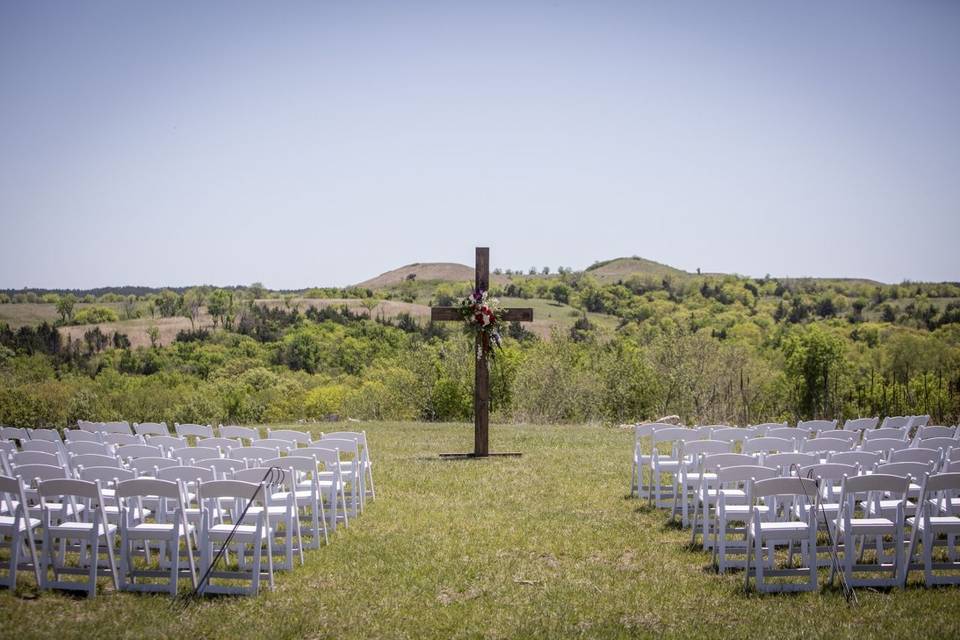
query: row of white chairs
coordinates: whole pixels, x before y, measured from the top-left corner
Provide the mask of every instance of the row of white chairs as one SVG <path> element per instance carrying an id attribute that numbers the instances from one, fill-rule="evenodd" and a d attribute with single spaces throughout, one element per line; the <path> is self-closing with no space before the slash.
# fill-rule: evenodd
<path id="1" fill-rule="evenodd" d="M 682 525 L 691 527 L 692 543 L 701 535 L 704 547 L 712 550 L 718 571 L 723 572 L 735 566 L 747 569 L 746 581 L 754 580 L 759 591 L 812 589 L 817 587 L 817 568 L 829 564 L 831 554 L 843 559 L 832 570 L 830 581 L 838 570 L 850 585 L 902 586 L 910 569 L 923 569 L 926 585 L 960 582 L 960 547 L 956 546 L 960 525 L 960 445 L 955 439 L 948 440 L 946 449 L 920 446 L 887 451 L 773 451 L 733 452 L 728 441 L 681 440 L 671 470 L 675 480 L 672 504 L 663 505 L 671 508 L 671 518 L 680 513 Z M 788 552 L 787 567 L 775 568 L 775 551 L 786 546 Z M 933 560 L 934 548 L 945 545 L 947 561 Z M 833 545 L 818 544 L 817 534 L 832 536 Z M 877 580 L 859 577 L 878 570 L 883 576 Z M 793 566 L 795 551 L 800 553 L 802 570 Z M 867 550 L 877 558 L 872 562 L 862 562 Z M 659 453 L 654 447 L 650 458 L 655 461 Z M 661 430 L 677 428 L 661 424 Z"/>
<path id="2" fill-rule="evenodd" d="M 214 538 L 234 523 L 222 520 L 223 509 L 211 511 L 211 522 L 202 519 L 199 486 L 217 482 L 254 482 L 262 470 L 269 468 L 288 474 L 286 492 L 272 492 L 272 498 L 285 497 L 283 506 L 268 505 L 266 526 L 273 527 L 271 519 L 281 511 L 297 514 L 295 526 L 298 542 L 302 523 L 314 548 L 318 547 L 321 536 L 326 541 L 328 526 L 335 531 L 338 521 L 346 524 L 362 510 L 367 493 L 364 480 L 369 479 L 370 497 L 374 497 L 365 433 L 328 434 L 318 441 L 309 441 L 309 436 L 298 431 L 295 443 L 280 437 L 262 438 L 254 444 L 266 446 L 245 446 L 238 440 L 196 439 L 196 445 L 183 437 L 156 435 L 147 439 L 148 444 L 113 444 L 88 440 L 73 441 L 70 436 L 80 432 L 67 430 L 62 450 L 35 450 L 28 443 L 42 442 L 57 444 L 43 439 L 19 439 L 20 448 L 11 447 L 16 441 L 0 441 L 3 472 L 21 482 L 18 497 L 11 491 L 0 505 L 4 536 L 10 533 L 12 547 L 19 552 L 11 561 L 8 576 L 14 585 L 18 560 L 26 550 L 24 532 L 29 536 L 39 526 L 46 532 L 48 522 L 52 536 L 66 535 L 61 523 L 67 517 L 83 518 L 101 508 L 104 514 L 96 531 L 119 527 L 123 539 L 122 493 L 116 494 L 121 483 L 154 480 L 183 484 L 181 497 L 189 522 L 196 547 L 196 530 L 206 531 Z M 88 485 L 81 501 L 75 495 L 67 502 L 46 500 L 39 487 L 43 483 L 64 480 L 94 483 L 100 493 L 85 509 L 81 503 L 95 498 Z M 43 555 L 48 548 L 41 549 L 41 564 L 33 563 L 42 585 L 58 587 L 56 575 L 73 571 Z M 112 560 L 111 545 L 105 545 L 108 557 L 90 564 L 89 559 L 97 557 L 89 549 L 80 556 L 92 573 L 85 587 L 94 594 L 96 573 Z M 292 568 L 294 550 L 304 546 L 287 541 L 284 568 Z M 124 565 L 121 552 L 121 572 L 115 583 L 126 589 L 123 576 L 129 574 L 133 565 Z M 155 520 L 158 513 L 170 511 L 153 508 L 134 512 L 153 516 L 156 524 L 171 524 Z M 259 568 L 255 569 L 248 593 L 259 589 Z M 152 502 L 174 499 L 168 493 L 152 497 Z M 17 525 L 18 505 L 28 505 Z M 93 523 L 87 517 L 82 528 L 88 534 Z M 338 445 L 344 446 L 350 454 L 343 460 Z M 47 578 L 47 567 L 54 569 L 54 582 Z M 267 435 L 284 437 L 284 431 L 273 431 Z M 204 591 L 217 591 L 217 586 L 204 585 Z M 177 591 L 173 576 L 167 588 Z M 281 527 L 288 537 L 294 526 Z M 43 515 L 47 512 L 58 514 L 56 519 Z M 205 547 L 200 545 L 202 567 Z M 67 524 L 67 529 L 77 529 L 78 524 Z M 120 544 L 126 554 L 131 546 Z M 156 486 L 143 482 L 135 487 Z M 61 505 L 52 510 L 44 504 Z M 154 530 L 149 527 L 140 527 L 141 532 Z M 239 529 L 249 534 L 245 523 Z M 272 558 L 267 565 L 272 576 Z"/>
<path id="3" fill-rule="evenodd" d="M 650 473 L 654 457 L 662 446 L 671 446 L 673 458 L 680 443 L 696 440 L 710 440 L 729 444 L 736 449 L 747 453 L 763 451 L 770 452 L 825 452 L 859 450 L 883 452 L 920 447 L 949 449 L 956 446 L 960 440 L 960 428 L 944 426 L 921 426 L 916 428 L 911 439 L 909 427 L 896 428 L 884 427 L 866 431 L 835 429 L 836 421 L 809 421 L 799 423 L 797 427 L 790 427 L 783 423 L 770 423 L 745 427 L 731 427 L 723 425 L 710 425 L 687 427 L 656 423 L 641 424 L 634 427 L 633 457 L 630 485 L 631 495 L 656 492 L 659 503 L 664 499 L 655 473 Z M 663 470 L 669 474 L 670 460 L 669 456 L 663 463 Z M 653 475 L 653 482 L 645 483 L 646 477 Z M 723 445 L 713 445 L 718 451 L 723 450 Z M 672 491 L 666 498 L 673 499 Z"/>
<path id="4" fill-rule="evenodd" d="M 317 466 L 312 458 L 279 458 L 272 466 L 238 469 L 219 480 L 205 467 L 178 467 L 173 478 L 125 477 L 120 469 L 111 469 L 112 481 L 52 477 L 34 482 L 39 505 L 31 508 L 23 477 L 0 476 L 0 498 L 7 512 L 0 517 L 0 532 L 10 539 L 11 555 L 5 585 L 15 588 L 17 569 L 32 568 L 40 588 L 83 590 L 91 597 L 95 596 L 97 576 L 110 576 L 116 589 L 177 593 L 179 578 L 188 574 L 194 589 L 198 588 L 198 575 L 213 569 L 216 547 L 223 544 L 233 531 L 231 546 L 238 559 L 238 570 L 212 571 L 199 587 L 201 593 L 257 593 L 264 576 L 272 589 L 275 564 L 277 569 L 293 570 L 296 559 L 303 565 L 304 532 L 315 549 L 328 540 L 320 474 L 307 473 L 310 488 L 304 490 L 304 480 L 298 480 L 297 462 Z M 150 561 L 153 548 L 157 554 L 157 566 Z M 67 562 L 68 550 L 78 558 L 73 562 Z M 82 580 L 66 579 L 73 574 L 84 576 Z M 199 568 L 195 561 L 195 548 L 200 554 Z M 237 587 L 236 580 L 249 583 Z M 166 576 L 166 583 L 155 580 Z"/>
<path id="5" fill-rule="evenodd" d="M 161 447 L 169 457 L 175 457 L 172 451 L 188 447 L 191 443 L 208 448 L 218 447 L 226 457 L 231 450 L 253 446 L 275 449 L 280 452 L 313 445 L 320 441 L 338 441 L 331 444 L 351 456 L 344 461 L 344 467 L 360 466 L 362 471 L 358 488 L 361 492 L 360 501 L 376 495 L 373 474 L 373 464 L 365 431 L 321 433 L 319 440 L 314 441 L 309 433 L 290 429 L 266 429 L 266 438 L 257 427 L 221 426 L 217 437 L 211 425 L 175 424 L 177 435 L 171 435 L 165 423 L 153 423 L 133 424 L 138 434 L 120 432 L 127 422 L 99 423 L 79 421 L 79 429 L 65 431 L 63 440 L 56 429 L 20 429 L 8 427 L 0 427 L 0 453 L 11 448 L 10 442 L 19 442 L 21 450 L 60 453 L 64 460 L 71 454 L 111 453 L 115 451 L 124 456 L 155 455 L 150 453 L 137 453 L 137 445 Z M 109 445 L 108 451 L 102 451 L 96 445 L 86 443 L 99 443 Z"/>

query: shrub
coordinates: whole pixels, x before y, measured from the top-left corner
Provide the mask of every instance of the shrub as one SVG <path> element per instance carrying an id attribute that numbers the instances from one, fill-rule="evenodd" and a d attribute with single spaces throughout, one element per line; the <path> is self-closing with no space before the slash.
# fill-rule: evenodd
<path id="1" fill-rule="evenodd" d="M 109 322 L 115 322 L 119 319 L 117 313 L 112 309 L 105 307 L 98 307 L 94 306 L 78 310 L 73 315 L 72 324 L 78 325 L 91 324 L 97 324 Z"/>

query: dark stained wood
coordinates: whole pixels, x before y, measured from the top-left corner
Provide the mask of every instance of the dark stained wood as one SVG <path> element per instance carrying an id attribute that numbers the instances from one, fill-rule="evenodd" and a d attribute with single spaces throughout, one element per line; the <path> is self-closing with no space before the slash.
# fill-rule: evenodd
<path id="1" fill-rule="evenodd" d="M 489 453 L 489 407 L 490 397 L 488 355 L 490 347 L 488 333 L 478 333 L 475 344 L 481 355 L 475 362 L 474 416 L 475 420 L 475 451 L 471 454 L 440 454 L 445 458 L 464 458 L 487 457 L 492 455 L 503 456 L 519 456 L 521 453 Z M 489 247 L 477 247 L 475 255 L 476 261 L 476 269 L 475 286 L 477 290 L 489 290 Z M 431 321 L 458 321 L 463 319 L 459 309 L 454 307 L 432 307 L 431 312 Z M 529 308 L 510 308 L 503 311 L 502 321 L 511 322 L 529 322 L 533 320 L 533 310 Z"/>
<path id="2" fill-rule="evenodd" d="M 532 322 L 533 318 L 533 308 L 509 308 L 503 310 L 502 316 L 502 320 L 508 322 Z M 459 321 L 463 319 L 458 308 L 454 307 L 431 307 L 431 321 Z"/>
<path id="3" fill-rule="evenodd" d="M 489 247 L 477 247 L 475 251 L 475 274 L 475 289 L 484 291 L 489 289 Z"/>
<path id="4" fill-rule="evenodd" d="M 503 320 L 509 322 L 533 322 L 533 308 L 509 308 L 504 310 L 502 317 Z"/>
<path id="5" fill-rule="evenodd" d="M 463 318 L 458 308 L 452 307 L 431 307 L 431 321 L 453 321 L 462 320 Z"/>

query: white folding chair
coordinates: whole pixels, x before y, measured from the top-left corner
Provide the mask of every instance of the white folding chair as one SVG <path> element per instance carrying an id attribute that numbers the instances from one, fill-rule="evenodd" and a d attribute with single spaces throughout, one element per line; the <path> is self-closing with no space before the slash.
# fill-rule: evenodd
<path id="1" fill-rule="evenodd" d="M 749 589 L 751 556 L 755 566 L 753 574 L 757 590 L 763 592 L 798 591 L 811 591 L 817 588 L 817 563 L 816 554 L 817 516 L 820 500 L 815 480 L 797 477 L 780 477 L 761 480 L 751 481 L 749 492 L 751 503 L 750 520 L 747 529 L 747 565 L 745 575 L 745 585 Z M 779 569 L 775 567 L 775 548 L 784 543 L 789 546 L 788 566 Z M 804 582 L 773 582 L 768 579 L 776 577 L 806 577 Z M 800 546 L 801 568 L 793 568 L 794 543 Z M 792 508 L 807 503 L 813 506 L 802 512 Z"/>
<path id="2" fill-rule="evenodd" d="M 121 553 L 121 567 L 119 588 L 123 590 L 157 592 L 164 591 L 176 596 L 180 571 L 180 543 L 182 539 L 185 545 L 189 571 L 193 587 L 197 586 L 196 570 L 191 542 L 194 526 L 188 522 L 185 513 L 184 489 L 181 482 L 151 478 L 138 478 L 119 482 L 116 488 L 116 495 L 121 511 L 120 537 Z M 166 551 L 169 555 L 169 570 L 136 567 L 133 558 L 136 545 L 149 546 L 150 542 L 159 542 L 161 568 Z M 144 499 L 158 503 L 159 507 L 154 513 L 154 522 L 145 522 L 140 516 Z M 138 578 L 156 578 L 169 576 L 167 583 L 137 582 Z"/>
<path id="3" fill-rule="evenodd" d="M 842 568 L 846 584 L 850 586 L 862 586 L 885 587 L 898 586 L 904 558 L 905 507 L 910 478 L 886 474 L 879 471 L 872 474 L 845 478 L 841 484 L 840 509 L 835 523 L 834 556 L 838 557 L 842 553 Z M 891 517 L 882 515 L 879 502 L 885 497 L 897 499 Z M 864 563 L 868 537 L 875 540 L 876 563 Z M 861 578 L 857 576 L 868 573 L 885 573 L 890 571 L 889 577 L 872 578 Z M 883 539 L 886 535 L 892 538 L 893 555 L 887 554 Z M 833 583 L 837 568 L 835 564 L 831 566 L 830 583 Z M 859 538 L 859 551 L 856 543 Z"/>
<path id="4" fill-rule="evenodd" d="M 8 427 L 0 427 L 0 438 L 8 440 L 16 440 L 22 442 L 30 439 L 28 430 L 24 428 Z"/>
<path id="5" fill-rule="evenodd" d="M 822 458 L 826 458 L 828 454 L 836 452 L 851 451 L 856 447 L 854 442 L 841 439 L 819 437 L 815 439 L 803 442 L 800 451 L 804 453 L 813 453 L 818 455 Z M 837 433 L 846 433 L 838 431 Z"/>
<path id="6" fill-rule="evenodd" d="M 652 435 L 652 443 L 651 466 L 653 477 L 653 493 L 648 497 L 656 507 L 666 507 L 674 505 L 676 500 L 676 477 L 679 473 L 680 463 L 680 450 L 684 442 L 699 439 L 697 431 L 684 427 L 670 427 L 655 430 Z M 670 494 L 665 493 L 662 488 L 664 474 L 669 476 Z M 669 453 L 660 450 L 665 446 L 670 448 Z"/>
<path id="7" fill-rule="evenodd" d="M 879 428 L 884 428 L 903 429 L 908 428 L 912 417 L 906 416 L 885 416 Z"/>
<path id="8" fill-rule="evenodd" d="M 924 582 L 926 587 L 941 584 L 960 584 L 960 555 L 957 542 L 960 537 L 960 471 L 925 476 L 916 516 L 906 520 L 912 530 L 907 562 L 904 566 L 901 584 L 905 583 L 910 567 L 924 570 Z M 935 546 L 945 546 L 946 560 L 935 562 L 933 554 Z M 922 563 L 914 564 L 913 559 L 919 552 L 922 545 Z"/>
<path id="9" fill-rule="evenodd" d="M 228 452 L 228 457 L 235 460 L 244 460 L 248 465 L 259 466 L 262 460 L 271 459 L 279 456 L 279 452 L 276 448 L 268 447 L 251 446 L 249 447 L 240 447 L 232 449 Z"/>
<path id="10" fill-rule="evenodd" d="M 863 431 L 876 429 L 879 422 L 879 417 L 867 417 L 865 418 L 858 418 L 846 420 L 843 426 L 843 430 L 859 432 Z"/>
<path id="11" fill-rule="evenodd" d="M 820 503 L 817 515 L 818 525 L 818 530 L 829 533 L 830 539 L 835 535 L 835 524 L 839 511 L 839 502 L 842 483 L 845 478 L 859 475 L 860 469 L 855 465 L 828 462 L 797 468 L 797 476 L 815 480 L 819 488 L 820 498 Z M 832 552 L 832 545 L 818 545 L 816 550 L 818 566 L 829 566 L 832 561 L 831 555 L 821 556 Z M 807 517 L 806 509 L 812 507 L 812 503 L 802 503 L 797 506 L 798 516 L 802 519 Z"/>
<path id="12" fill-rule="evenodd" d="M 205 438 L 214 437 L 213 429 L 211 425 L 203 425 L 187 423 L 183 424 L 175 423 L 175 431 L 178 436 L 185 437 L 193 436 Z"/>
<path id="13" fill-rule="evenodd" d="M 741 443 L 751 437 L 755 437 L 756 432 L 748 428 L 730 427 L 722 427 L 711 432 L 711 439 L 727 442 L 732 444 Z"/>
<path id="14" fill-rule="evenodd" d="M 813 435 L 823 431 L 831 430 L 835 430 L 838 424 L 838 420 L 820 420 L 798 421 L 797 429 L 804 430 Z"/>
<path id="15" fill-rule="evenodd" d="M 21 442 L 21 451 L 38 451 L 56 455 L 60 458 L 63 451 L 63 444 L 44 440 L 26 440 Z"/>
<path id="16" fill-rule="evenodd" d="M 770 453 L 795 452 L 795 442 L 790 439 L 762 436 L 744 441 L 742 445 L 742 452 L 746 454 L 754 454 L 761 453 L 766 454 Z"/>
<path id="17" fill-rule="evenodd" d="M 256 595 L 259 591 L 263 556 L 267 561 L 267 576 L 271 590 L 273 586 L 273 568 L 272 535 L 266 511 L 262 509 L 244 523 L 236 522 L 248 502 L 261 506 L 269 506 L 268 490 L 264 490 L 262 483 L 253 483 L 234 480 L 219 480 L 201 483 L 199 493 L 204 512 L 199 540 L 201 556 L 200 569 L 202 574 L 207 572 L 209 579 L 202 581 L 199 586 L 199 593 L 219 593 Z M 225 545 L 229 538 L 239 558 L 244 558 L 247 546 L 251 546 L 252 558 L 250 571 L 245 570 L 246 563 L 241 560 L 238 571 L 215 570 L 216 546 Z M 231 505 L 229 521 L 214 523 L 210 514 L 228 501 Z M 226 584 L 213 583 L 213 579 L 248 580 L 250 584 L 247 588 Z"/>
<path id="18" fill-rule="evenodd" d="M 223 457 L 219 448 L 217 447 L 196 446 L 171 451 L 171 457 L 176 460 L 181 465 L 192 465 L 197 466 L 197 462 L 209 459 L 215 459 Z"/>
<path id="19" fill-rule="evenodd" d="M 84 420 L 78 420 L 77 423 L 78 430 L 80 430 L 89 433 L 95 433 L 99 434 L 103 423 Z"/>
<path id="20" fill-rule="evenodd" d="M 247 468 L 247 462 L 243 459 L 222 458 L 218 459 L 207 459 L 202 461 L 198 466 L 210 469 L 217 476 L 213 479 L 230 479 L 235 471 Z"/>
<path id="21" fill-rule="evenodd" d="M 748 428 L 752 429 L 756 434 L 759 437 L 765 436 L 770 429 L 777 428 L 788 427 L 788 424 L 785 420 L 784 422 L 774 423 L 761 423 L 749 426 Z"/>
<path id="22" fill-rule="evenodd" d="M 196 443 L 198 447 L 215 448 L 219 448 L 224 455 L 226 455 L 230 449 L 237 448 L 242 446 L 240 442 L 234 439 L 223 437 L 214 437 L 210 438 L 199 438 Z"/>
<path id="23" fill-rule="evenodd" d="M 891 452 L 887 459 L 888 463 L 903 462 L 933 463 L 935 468 L 939 466 L 942 462 L 944 453 L 942 449 L 932 449 L 924 447 L 919 447 L 900 450 Z"/>
<path id="24" fill-rule="evenodd" d="M 876 465 L 880 464 L 883 458 L 882 454 L 878 452 L 873 452 L 857 450 L 856 451 L 838 452 L 830 453 L 827 458 L 827 462 L 848 465 L 858 465 L 862 472 L 872 472 Z"/>
<path id="25" fill-rule="evenodd" d="M 91 442 L 102 443 L 102 436 L 99 432 L 87 431 L 76 429 L 64 431 L 64 442 Z"/>
<path id="26" fill-rule="evenodd" d="M 899 440 L 886 438 L 871 440 L 865 440 L 860 446 L 860 450 L 865 451 L 881 453 L 886 458 L 890 452 L 909 448 L 910 442 L 906 440 Z"/>
<path id="27" fill-rule="evenodd" d="M 18 466 L 27 465 L 38 464 L 54 466 L 62 466 L 63 462 L 59 453 L 48 453 L 41 451 L 30 451 L 26 450 L 24 451 L 16 452 L 9 455 L 9 460 L 14 467 Z"/>
<path id="28" fill-rule="evenodd" d="M 272 440 L 276 439 L 283 440 L 293 443 L 295 447 L 299 445 L 308 446 L 313 442 L 310 434 L 306 432 L 287 429 L 271 429 L 267 427 L 267 439 Z"/>
<path id="29" fill-rule="evenodd" d="M 908 440 L 908 430 L 897 428 L 881 428 L 864 432 L 863 437 L 864 442 L 882 439 L 904 440 Z"/>
<path id="30" fill-rule="evenodd" d="M 258 428 L 252 427 L 247 427 L 231 425 L 220 425 L 219 430 L 220 436 L 237 440 L 253 442 L 262 438 Z"/>
<path id="31" fill-rule="evenodd" d="M 165 421 L 160 423 L 152 422 L 145 422 L 143 423 L 134 423 L 133 429 L 136 434 L 145 436 L 148 435 L 169 436 L 170 432 Z"/>
<path id="32" fill-rule="evenodd" d="M 915 435 L 914 442 L 917 443 L 932 438 L 947 438 L 952 439 L 956 437 L 957 433 L 957 428 L 952 426 L 944 426 L 935 425 L 919 427 Z"/>
<path id="33" fill-rule="evenodd" d="M 330 530 L 335 531 L 339 520 L 343 521 L 344 526 L 349 526 L 348 502 L 346 494 L 346 482 L 343 476 L 339 450 L 316 446 L 311 446 L 298 451 L 298 456 L 308 456 L 313 457 L 318 465 L 322 466 L 317 479 L 320 491 L 326 502 L 323 507 L 328 518 L 328 523 Z M 306 488 L 305 484 L 301 484 L 299 488 Z"/>
<path id="34" fill-rule="evenodd" d="M 325 500 L 320 486 L 317 461 L 314 457 L 292 455 L 264 461 L 264 467 L 277 467 L 287 470 L 293 477 L 295 484 L 296 500 L 299 512 L 301 536 L 306 532 L 310 539 L 306 546 L 315 549 L 320 547 L 321 535 L 325 544 L 329 543 L 326 517 L 323 504 Z M 275 503 L 285 503 L 288 497 L 284 491 L 275 491 L 270 498 Z"/>
<path id="35" fill-rule="evenodd" d="M 265 438 L 256 441 L 255 446 L 259 448 L 270 448 L 276 451 L 276 455 L 280 455 L 280 453 L 287 453 L 296 448 L 295 444 L 288 440 L 271 438 Z"/>
<path id="36" fill-rule="evenodd" d="M 766 467 L 776 468 L 781 476 L 790 476 L 794 467 L 801 467 L 819 463 L 820 459 L 818 454 L 807 452 L 788 452 L 761 456 L 761 464 Z"/>
<path id="37" fill-rule="evenodd" d="M 146 444 L 154 446 L 161 446 L 165 451 L 173 453 L 173 451 L 186 448 L 190 446 L 186 438 L 178 436 L 162 435 L 146 435 L 145 440 Z"/>
<path id="38" fill-rule="evenodd" d="M 69 466 L 72 470 L 76 471 L 82 468 L 97 467 L 123 467 L 120 459 L 115 456 L 98 454 L 84 454 L 69 456 L 68 461 Z"/>
<path id="39" fill-rule="evenodd" d="M 789 440 L 793 442 L 793 451 L 799 451 L 802 443 L 810 438 L 810 432 L 806 430 L 791 427 L 781 428 L 780 427 L 770 429 L 766 432 L 765 437 L 778 438 Z"/>
<path id="40" fill-rule="evenodd" d="M 719 491 L 717 487 L 717 474 L 720 468 L 731 466 L 754 465 L 758 462 L 757 457 L 751 455 L 736 453 L 716 453 L 703 455 L 700 459 L 699 468 L 699 481 L 696 491 L 696 496 L 693 502 L 693 513 L 691 517 L 691 546 L 696 544 L 696 537 L 698 533 L 702 534 L 702 544 L 705 549 L 711 548 L 713 543 L 711 536 L 714 511 Z"/>
<path id="41" fill-rule="evenodd" d="M 252 506 L 243 520 L 245 522 L 252 520 L 260 511 L 265 511 L 274 539 L 272 548 L 275 555 L 282 555 L 283 561 L 279 564 L 274 561 L 274 569 L 293 570 L 295 552 L 302 567 L 304 562 L 303 547 L 296 491 L 296 478 L 287 470 L 276 467 L 272 468 L 264 466 L 235 471 L 233 479 L 248 482 L 263 482 L 270 496 L 269 506 Z"/>
<path id="42" fill-rule="evenodd" d="M 712 548 L 713 552 L 713 564 L 722 575 L 728 568 L 746 567 L 746 559 L 740 561 L 736 556 L 749 555 L 750 550 L 747 544 L 747 526 L 750 520 L 750 514 L 753 507 L 749 492 L 752 481 L 779 477 L 778 469 L 753 464 L 722 467 L 717 470 L 716 489 L 716 504 L 712 528 L 713 536 Z M 769 508 L 759 503 L 755 508 L 765 511 Z"/>
<path id="43" fill-rule="evenodd" d="M 119 446 L 116 450 L 117 457 L 126 462 L 138 458 L 142 458 L 165 457 L 163 448 L 159 446 L 143 444 L 131 444 L 127 445 Z"/>
<path id="44" fill-rule="evenodd" d="M 75 441 L 69 438 L 63 446 L 68 455 L 96 454 L 103 455 L 114 455 L 114 449 L 112 446 L 102 442 L 80 441 Z"/>
<path id="45" fill-rule="evenodd" d="M 836 439 L 855 444 L 859 442 L 860 438 L 860 432 L 853 430 L 834 430 L 832 431 L 822 431 L 817 434 L 817 440 L 823 440 Z"/>
<path id="46" fill-rule="evenodd" d="M 320 446 L 323 446 L 323 440 L 332 440 L 345 439 L 354 440 L 358 445 L 360 456 L 360 463 L 363 468 L 361 476 L 361 481 L 364 492 L 364 500 L 368 497 L 375 500 L 376 496 L 373 475 L 372 471 L 373 463 L 367 438 L 366 431 L 359 432 L 334 432 L 321 434 Z"/>
<path id="47" fill-rule="evenodd" d="M 681 517 L 681 526 L 685 528 L 690 525 L 689 512 L 691 500 L 697 500 L 697 491 L 700 485 L 703 473 L 708 473 L 707 481 L 711 480 L 716 475 L 711 472 L 702 472 L 700 468 L 701 456 L 708 454 L 732 453 L 732 443 L 724 441 L 712 440 L 692 440 L 681 444 L 680 456 L 681 462 L 678 473 L 674 476 L 675 480 L 674 493 L 676 497 L 671 512 L 671 520 L 675 517 L 678 510 L 678 500 Z"/>
<path id="48" fill-rule="evenodd" d="M 157 477 L 160 469 L 181 465 L 179 460 L 169 458 L 159 457 L 150 457 L 132 458 L 127 462 L 127 466 L 138 473 L 138 477 Z"/>
<path id="49" fill-rule="evenodd" d="M 142 436 L 130 434 L 118 434 L 107 433 L 103 434 L 103 443 L 117 447 L 127 445 L 140 445 L 144 444 L 144 440 Z"/>
<path id="50" fill-rule="evenodd" d="M 63 440 L 58 429 L 52 428 L 39 428 L 37 429 L 28 429 L 28 437 L 30 441 L 45 441 L 62 444 Z"/>
<path id="51" fill-rule="evenodd" d="M 120 524 L 120 509 L 116 501 L 115 488 L 120 481 L 129 480 L 136 478 L 136 472 L 126 468 L 99 466 L 81 467 L 76 471 L 77 478 L 83 480 L 99 483 L 104 503 L 104 510 L 108 522 L 118 525 Z M 133 514 L 141 519 L 151 514 L 147 509 Z"/>
<path id="52" fill-rule="evenodd" d="M 41 589 L 52 589 L 83 590 L 92 598 L 96 593 L 96 580 L 98 575 L 106 575 L 112 578 L 115 588 L 119 588 L 118 574 L 114 554 L 116 526 L 108 522 L 103 507 L 103 500 L 99 487 L 95 482 L 73 479 L 51 479 L 39 482 L 38 490 L 43 514 L 43 541 L 41 557 Z M 74 541 L 80 544 L 78 566 L 67 565 L 64 556 L 67 541 Z M 62 505 L 83 502 L 92 514 L 92 521 L 85 521 L 80 510 L 72 509 L 72 515 L 61 508 L 51 509 L 50 504 Z M 65 575 L 86 575 L 88 580 L 81 582 L 61 579 Z M 99 555 L 102 541 L 107 556 L 105 568 L 101 570 Z M 59 556 L 53 552 L 59 542 L 61 551 Z M 52 581 L 49 576 L 51 569 L 54 575 Z"/>
<path id="53" fill-rule="evenodd" d="M 100 433 L 107 434 L 132 434 L 129 422 L 125 421 L 111 421 L 100 423 L 98 430 Z"/>
<path id="54" fill-rule="evenodd" d="M 38 586 L 41 582 L 41 579 L 34 533 L 41 527 L 41 519 L 31 517 L 27 511 L 27 503 L 22 482 L 19 478 L 0 475 L 0 529 L 0 547 L 8 547 L 10 556 L 7 566 L 7 574 L 0 582 L 11 591 L 15 589 L 18 569 L 29 567 L 33 570 Z M 24 551 L 28 554 L 29 562 L 20 562 Z"/>
<path id="55" fill-rule="evenodd" d="M 644 441 L 648 445 L 653 432 L 656 428 L 665 428 L 669 426 L 656 423 L 636 424 L 634 430 L 633 459 L 631 473 L 631 497 L 646 492 L 652 491 L 652 487 L 644 483 L 644 469 L 650 470 L 651 454 L 644 451 Z"/>

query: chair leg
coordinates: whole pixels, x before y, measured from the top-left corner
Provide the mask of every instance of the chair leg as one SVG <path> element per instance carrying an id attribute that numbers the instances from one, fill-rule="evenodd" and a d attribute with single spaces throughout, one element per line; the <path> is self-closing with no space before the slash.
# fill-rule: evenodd
<path id="1" fill-rule="evenodd" d="M 12 592 L 16 587 L 16 580 L 20 554 L 20 548 L 22 544 L 21 533 L 18 531 L 12 536 L 10 544 L 11 554 L 8 575 L 4 583 Z"/>
<path id="2" fill-rule="evenodd" d="M 96 595 L 97 561 L 97 549 L 99 541 L 95 531 L 93 539 L 88 541 L 92 557 L 90 564 L 88 598 L 92 598 Z"/>
<path id="3" fill-rule="evenodd" d="M 169 589 L 172 596 L 176 596 L 178 589 L 178 580 L 180 567 L 179 536 L 175 528 L 175 535 L 168 545 L 171 556 L 171 572 Z"/>

